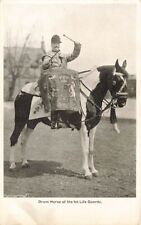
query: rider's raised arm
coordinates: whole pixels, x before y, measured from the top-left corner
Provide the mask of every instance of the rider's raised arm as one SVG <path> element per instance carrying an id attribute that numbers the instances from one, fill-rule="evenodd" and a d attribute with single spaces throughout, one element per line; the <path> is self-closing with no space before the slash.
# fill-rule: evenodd
<path id="1" fill-rule="evenodd" d="M 73 60 L 79 56 L 81 48 L 81 44 L 76 42 L 74 44 L 74 49 L 72 53 L 73 54 L 70 54 L 66 55 L 66 61 L 69 62 Z"/>

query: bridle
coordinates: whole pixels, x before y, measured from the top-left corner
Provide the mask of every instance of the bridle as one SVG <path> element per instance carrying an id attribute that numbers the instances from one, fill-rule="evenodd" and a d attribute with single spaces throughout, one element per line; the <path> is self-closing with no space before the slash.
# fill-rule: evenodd
<path id="1" fill-rule="evenodd" d="M 127 82 L 125 78 L 124 80 L 123 74 L 119 73 L 116 72 L 116 76 L 118 76 L 122 79 L 120 80 L 123 80 L 123 83 L 118 92 L 116 92 L 115 97 L 118 98 L 127 98 L 128 94 L 127 92 L 123 92 L 124 88 L 127 86 Z"/>
<path id="2" fill-rule="evenodd" d="M 106 111 L 108 108 L 113 107 L 111 108 L 116 108 L 117 106 L 115 102 L 115 100 L 117 100 L 119 98 L 127 98 L 128 93 L 127 92 L 123 92 L 124 89 L 127 84 L 126 79 L 124 79 L 122 74 L 121 73 L 117 73 L 116 71 L 116 75 L 119 76 L 120 76 L 120 77 L 123 81 L 123 83 L 118 92 L 115 92 L 117 93 L 113 96 L 112 97 L 110 101 L 109 101 L 105 98 L 104 97 L 103 102 L 106 106 L 103 109 L 97 105 L 95 101 L 89 98 L 90 97 L 86 95 L 82 89 L 80 89 L 80 93 L 94 106 L 99 110 L 101 116 L 105 110 Z M 91 94 L 92 90 L 89 89 L 80 78 L 80 82 Z"/>

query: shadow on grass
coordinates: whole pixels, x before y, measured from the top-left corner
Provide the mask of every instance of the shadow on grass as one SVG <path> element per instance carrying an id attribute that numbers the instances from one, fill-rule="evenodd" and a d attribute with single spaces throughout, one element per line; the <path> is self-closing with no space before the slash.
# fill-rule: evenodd
<path id="1" fill-rule="evenodd" d="M 45 174 L 57 175 L 61 175 L 69 177 L 85 178 L 84 177 L 82 174 L 75 172 L 71 170 L 68 170 L 63 168 L 61 163 L 53 161 L 44 161 L 30 160 L 28 161 L 30 166 L 31 167 L 26 168 L 22 168 L 21 163 L 16 163 L 16 169 L 12 171 L 9 170 L 9 162 L 7 161 L 4 162 L 4 175 L 10 177 L 21 178 L 30 177 L 41 176 Z"/>

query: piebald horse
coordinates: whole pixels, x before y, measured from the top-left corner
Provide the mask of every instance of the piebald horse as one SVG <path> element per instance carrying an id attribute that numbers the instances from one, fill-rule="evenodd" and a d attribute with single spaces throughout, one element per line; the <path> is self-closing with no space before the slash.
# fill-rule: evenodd
<path id="1" fill-rule="evenodd" d="M 117 59 L 115 65 L 108 65 L 99 67 L 88 76 L 81 79 L 80 84 L 81 89 L 80 91 L 81 109 L 82 107 L 81 113 L 70 113 L 66 111 L 60 111 L 60 117 L 66 126 L 71 128 L 75 128 L 80 131 L 83 158 L 82 161 L 82 167 L 85 179 L 91 179 L 93 175 L 96 176 L 99 174 L 95 167 L 94 162 L 94 140 L 97 126 L 101 119 L 102 113 L 107 109 L 111 107 L 122 107 L 126 105 L 127 97 L 127 83 L 128 73 L 125 68 L 127 67 L 126 59 L 123 63 L 121 67 Z M 15 159 L 15 152 L 18 140 L 20 135 L 21 135 L 20 143 L 22 156 L 22 167 L 24 168 L 29 166 L 26 156 L 26 148 L 29 137 L 38 123 L 41 122 L 51 127 L 51 122 L 49 117 L 45 117 L 29 120 L 29 116 L 31 104 L 33 96 L 32 94 L 21 91 L 17 96 L 14 103 L 15 107 L 15 126 L 12 134 L 10 138 L 11 147 L 10 150 L 10 170 L 14 170 L 16 168 Z M 107 100 L 105 97 L 108 91 L 110 92 L 111 96 L 111 100 Z"/>

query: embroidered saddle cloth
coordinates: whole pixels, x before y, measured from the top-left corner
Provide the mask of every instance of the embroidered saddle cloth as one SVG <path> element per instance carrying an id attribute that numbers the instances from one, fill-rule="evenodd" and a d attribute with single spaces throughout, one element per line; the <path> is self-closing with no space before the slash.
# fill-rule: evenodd
<path id="1" fill-rule="evenodd" d="M 80 112 L 81 111 L 80 102 L 80 88 L 79 77 L 77 72 L 73 70 L 64 68 L 55 68 L 46 71 L 46 76 L 48 76 L 48 79 L 46 79 L 49 83 L 49 94 L 51 97 L 51 110 L 55 111 L 56 110 L 63 110 L 78 111 Z"/>

